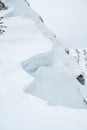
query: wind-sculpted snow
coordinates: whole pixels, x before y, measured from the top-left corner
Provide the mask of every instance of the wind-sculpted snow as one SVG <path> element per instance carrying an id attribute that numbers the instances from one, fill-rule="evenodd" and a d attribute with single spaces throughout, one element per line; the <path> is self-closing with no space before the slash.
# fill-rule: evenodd
<path id="1" fill-rule="evenodd" d="M 0 35 L 0 130 L 87 130 L 87 110 L 83 110 L 87 108 L 86 93 L 84 94 L 85 89 L 87 85 L 82 85 L 76 80 L 76 76 L 81 72 L 80 68 L 78 69 L 78 65 L 74 62 L 73 58 L 69 54 L 69 50 L 64 48 L 62 44 L 58 41 L 56 35 L 49 30 L 45 25 L 43 20 L 38 14 L 38 17 L 31 12 L 35 17 L 31 19 L 30 15 L 22 18 L 22 14 L 31 10 L 30 5 L 26 3 L 28 8 L 20 3 L 25 3 L 23 0 L 16 0 L 5 0 L 8 5 L 8 9 L 6 10 L 0 11 L 0 16 L 3 17 L 2 21 L 6 27 L 5 32 Z M 19 16 L 18 10 L 17 8 L 22 9 Z M 70 109 L 72 108 L 83 108 L 81 109 Z M 17 2 L 18 1 L 18 5 Z"/>
<path id="2" fill-rule="evenodd" d="M 24 70 L 30 74 L 32 75 L 33 72 L 34 74 L 35 70 L 36 72 L 38 68 L 42 66 L 49 66 L 49 67 L 53 65 L 54 63 L 54 55 L 52 51 L 49 51 L 51 52 L 39 54 L 35 56 L 33 56 L 33 57 L 29 59 L 24 61 L 25 62 L 21 62 L 23 63 L 21 64 Z"/>
<path id="3" fill-rule="evenodd" d="M 44 24 L 42 19 L 41 16 L 38 15 L 31 7 L 26 4 L 26 1 L 22 0 L 24 1 L 17 0 L 19 1 L 13 1 L 13 0 L 8 2 L 7 0 L 6 0 L 6 4 L 7 6 L 12 8 L 13 6 L 14 10 L 13 16 L 19 16 L 26 17 L 33 20 L 36 24 L 38 28 L 39 28 L 42 33 L 43 34 L 53 43 L 53 47 L 55 48 L 56 51 L 57 49 L 56 54 L 58 50 L 62 50 L 62 53 L 61 58 L 65 59 L 64 62 L 68 63 L 69 67 L 71 67 L 71 70 L 73 67 L 73 71 L 72 71 L 76 76 L 76 78 L 78 74 L 79 76 L 82 72 L 76 64 L 73 58 L 71 60 L 71 57 L 67 56 L 65 49 L 63 46 L 58 40 L 56 36 L 51 30 L 47 28 L 45 24 Z M 20 6 L 20 7 L 18 6 L 19 4 Z"/>
<path id="4" fill-rule="evenodd" d="M 27 63 L 25 67 L 25 70 L 31 74 L 35 79 L 32 83 L 31 85 L 25 87 L 24 90 L 27 93 L 31 93 L 33 95 L 43 99 L 44 100 L 49 104 L 47 105 L 62 105 L 75 108 L 86 108 L 85 104 L 83 102 L 83 96 L 79 88 L 79 84 L 78 83 L 76 79 L 71 77 L 74 77 L 71 73 L 69 69 L 62 63 L 64 62 L 60 60 L 62 59 L 59 59 L 60 63 L 55 65 L 49 66 L 41 66 L 37 69 L 34 68 L 36 67 L 33 67 L 34 64 L 39 63 L 36 61 L 38 60 L 33 58 L 29 60 L 29 65 L 27 61 Z M 30 71 L 31 65 L 31 63 L 33 63 L 32 67 L 33 68 L 33 72 L 32 69 Z M 40 64 L 41 60 L 38 59 Z"/>
<path id="5" fill-rule="evenodd" d="M 54 49 L 50 51 L 48 53 L 42 54 L 37 55 L 23 62 L 22 65 L 25 71 L 32 75 L 34 77 L 34 81 L 29 85 L 24 88 L 24 91 L 27 93 L 31 93 L 31 94 L 40 98 L 46 101 L 48 105 L 62 105 L 75 108 L 86 108 L 86 106 L 84 102 L 85 96 L 83 92 L 81 89 L 82 85 L 80 85 L 78 81 L 74 78 L 74 74 L 72 74 L 72 69 L 71 71 L 69 67 L 68 69 L 68 64 L 65 64 L 64 59 L 61 58 L 62 51 L 60 50 L 59 49 L 57 54 L 52 52 L 55 52 Z"/>
<path id="6" fill-rule="evenodd" d="M 6 14 L 6 11 L 4 14 L 5 17 L 11 17 L 13 16 L 18 17 L 18 16 L 22 17 L 26 17 L 28 21 L 28 19 L 33 21 L 44 36 L 50 40 L 53 44 L 53 45 L 50 51 L 43 53 L 37 55 L 32 57 L 29 60 L 26 56 L 26 52 L 25 54 L 26 60 L 24 60 L 21 64 L 23 68 L 27 73 L 31 74 L 34 78 L 34 80 L 31 85 L 24 89 L 27 92 L 32 92 L 32 96 L 33 95 L 40 97 L 46 101 L 49 103 L 47 104 L 58 105 L 65 105 L 71 107 L 77 107 L 84 108 L 85 106 L 84 100 L 85 98 L 83 93 L 80 88 L 81 87 L 82 87 L 76 79 L 78 75 L 84 75 L 83 71 L 80 69 L 78 65 L 72 57 L 66 53 L 65 47 L 62 46 L 64 45 L 60 43 L 56 36 L 51 30 L 47 28 L 43 20 L 26 2 L 27 1 L 21 0 L 16 1 L 12 0 L 8 2 L 7 0 L 5 2 L 8 7 L 8 9 L 7 11 L 12 8 L 13 9 Z M 20 59 L 23 59 L 21 53 L 20 53 Z M 12 36 L 14 41 L 14 38 L 16 38 L 18 37 Z M 66 84 L 64 83 L 63 82 L 65 78 Z M 69 95 L 67 94 L 69 90 L 70 89 Z M 16 54 L 15 57 L 17 60 L 16 55 L 19 55 L 19 54 Z M 63 97 L 63 92 L 65 93 Z M 70 81 L 67 80 L 70 79 Z M 71 90 L 70 87 L 70 85 L 71 86 Z M 77 88 L 74 87 L 77 86 Z M 48 91 L 45 90 L 48 89 Z M 23 29 L 24 31 L 24 26 Z M 8 42 L 8 37 L 7 40 Z M 20 4 L 20 8 L 19 6 Z M 61 90 L 60 88 L 61 86 Z M 54 93 L 53 91 L 54 89 Z M 43 95 L 42 93 L 43 91 Z M 66 99 L 65 97 L 66 95 Z"/>

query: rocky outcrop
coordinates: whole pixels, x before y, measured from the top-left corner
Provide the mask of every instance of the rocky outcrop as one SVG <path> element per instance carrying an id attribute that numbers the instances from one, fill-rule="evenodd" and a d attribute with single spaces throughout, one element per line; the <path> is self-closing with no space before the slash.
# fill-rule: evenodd
<path id="1" fill-rule="evenodd" d="M 0 17 L 0 35 L 4 33 L 5 32 L 6 26 L 4 26 L 3 19 L 3 17 Z"/>
<path id="2" fill-rule="evenodd" d="M 0 12 L 2 10 L 6 10 L 7 8 L 4 3 L 0 0 Z"/>

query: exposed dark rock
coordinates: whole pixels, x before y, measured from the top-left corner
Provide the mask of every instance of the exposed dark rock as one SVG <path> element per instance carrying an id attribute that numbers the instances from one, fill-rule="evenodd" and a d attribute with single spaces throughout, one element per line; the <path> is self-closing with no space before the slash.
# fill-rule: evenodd
<path id="1" fill-rule="evenodd" d="M 6 10 L 7 8 L 4 3 L 0 0 L 0 12 L 2 10 Z"/>
<path id="2" fill-rule="evenodd" d="M 69 49 L 67 48 L 66 47 L 65 51 L 69 56 Z"/>
<path id="3" fill-rule="evenodd" d="M 43 24 L 44 22 L 44 21 L 40 15 L 39 19 L 40 19 Z"/>
<path id="4" fill-rule="evenodd" d="M 56 35 L 54 33 L 54 38 L 56 38 Z"/>
<path id="5" fill-rule="evenodd" d="M 5 17 L 0 17 L 0 21 L 1 20 Z"/>
<path id="6" fill-rule="evenodd" d="M 3 20 L 2 22 L 3 17 L 0 17 L 0 35 L 4 33 L 6 28 L 6 26 L 4 26 Z"/>
<path id="7" fill-rule="evenodd" d="M 87 105 L 87 102 L 84 98 L 83 102 Z"/>
<path id="8" fill-rule="evenodd" d="M 30 6 L 29 2 L 26 0 L 24 1 L 26 2 L 28 6 Z"/>
<path id="9" fill-rule="evenodd" d="M 77 76 L 77 80 L 83 85 L 85 85 L 85 79 L 83 75 L 81 74 Z"/>

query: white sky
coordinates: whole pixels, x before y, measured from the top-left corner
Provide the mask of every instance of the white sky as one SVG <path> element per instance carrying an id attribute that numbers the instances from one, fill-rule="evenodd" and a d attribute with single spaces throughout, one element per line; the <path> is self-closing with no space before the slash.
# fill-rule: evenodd
<path id="1" fill-rule="evenodd" d="M 63 44 L 63 45 L 68 47 L 71 48 L 82 48 L 87 49 L 87 0 L 28 0 L 30 3 L 32 8 L 38 12 L 43 18 L 46 24 L 49 28 L 53 30 L 54 34 L 55 32 L 56 34 L 59 39 Z"/>

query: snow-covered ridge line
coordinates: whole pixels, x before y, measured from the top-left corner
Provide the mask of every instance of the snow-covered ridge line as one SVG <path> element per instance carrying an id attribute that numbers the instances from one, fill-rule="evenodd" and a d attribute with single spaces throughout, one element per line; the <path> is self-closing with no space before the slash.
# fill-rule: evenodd
<path id="1" fill-rule="evenodd" d="M 24 1 L 26 2 L 28 6 L 30 6 L 29 2 L 26 0 Z"/>
<path id="2" fill-rule="evenodd" d="M 48 54 L 53 53 L 54 53 L 54 58 L 52 57 L 55 61 L 55 56 L 57 57 L 56 60 L 58 63 L 58 59 L 59 51 L 62 55 L 61 56 L 62 60 L 63 58 L 66 65 L 67 64 L 72 71 L 72 72 L 75 76 L 76 78 L 80 75 L 82 75 L 82 78 L 84 78 L 83 72 L 79 67 L 77 63 L 75 62 L 74 58 L 73 58 L 66 53 L 65 48 L 58 40 L 56 36 L 51 30 L 47 28 L 43 20 L 40 15 L 38 15 L 28 4 L 27 5 L 25 0 L 19 0 L 15 1 L 13 0 L 7 1 L 9 0 L 3 0 L 8 8 L 14 8 L 14 11 L 10 14 L 10 11 L 9 13 L 10 15 L 6 14 L 8 15 L 6 15 L 7 17 L 10 16 L 10 17 L 13 16 L 19 16 L 26 17 L 31 19 L 35 22 L 37 26 L 44 35 L 53 43 L 53 47 L 51 51 L 47 53 L 47 58 L 48 56 L 49 55 L 50 58 L 50 55 Z M 38 64 L 34 65 L 34 66 L 35 67 L 31 69 L 33 70 L 37 70 L 35 69 L 42 65 L 44 65 L 41 60 L 41 62 L 40 62 L 39 60 Z M 42 55 L 40 55 L 39 55 L 39 59 L 40 57 L 41 56 L 42 59 Z M 25 63 L 23 61 L 23 65 L 24 64 L 26 64 L 26 60 Z M 38 61 L 38 57 L 37 55 L 37 59 Z M 33 66 L 30 67 L 30 68 L 33 67 Z M 44 58 L 44 53 L 43 56 Z M 46 53 L 45 56 L 46 58 Z M 27 62 L 28 64 L 28 59 Z M 47 59 L 49 60 L 49 58 Z"/>

